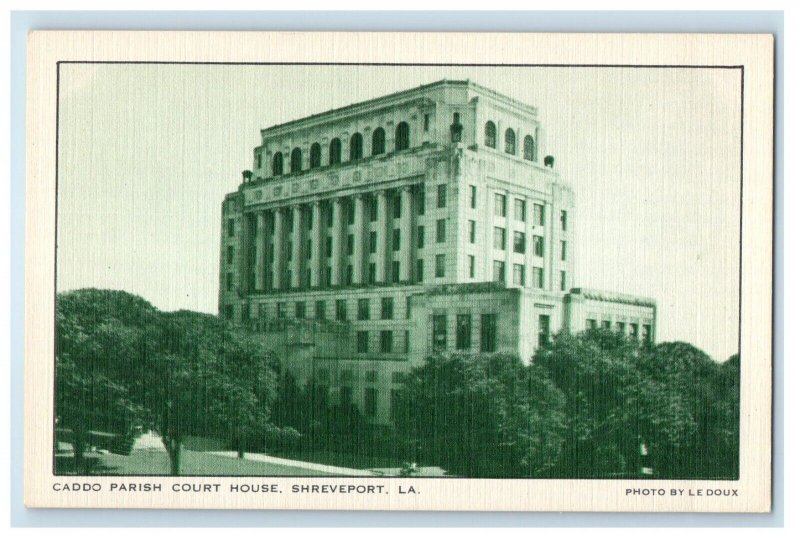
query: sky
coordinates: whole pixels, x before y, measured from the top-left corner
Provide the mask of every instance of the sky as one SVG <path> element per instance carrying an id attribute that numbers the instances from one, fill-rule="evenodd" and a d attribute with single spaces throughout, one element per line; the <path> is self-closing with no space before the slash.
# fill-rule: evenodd
<path id="1" fill-rule="evenodd" d="M 57 291 L 91 287 L 121 289 L 140 295 L 162 310 L 186 309 L 217 312 L 220 217 L 222 197 L 239 186 L 242 170 L 252 168 L 252 149 L 259 144 L 261 128 L 443 79 L 468 79 L 538 108 L 545 135 L 541 155 L 555 155 L 556 169 L 575 192 L 575 286 L 653 297 L 658 302 L 657 341 L 689 341 L 719 361 L 738 351 L 740 86 L 738 70 L 524 67 L 251 66 L 216 65 L 64 64 L 60 67 Z"/>

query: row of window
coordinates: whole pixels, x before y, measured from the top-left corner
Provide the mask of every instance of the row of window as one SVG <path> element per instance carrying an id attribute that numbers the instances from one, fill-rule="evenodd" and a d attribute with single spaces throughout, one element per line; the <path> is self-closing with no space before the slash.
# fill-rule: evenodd
<path id="1" fill-rule="evenodd" d="M 479 315 L 478 349 L 482 352 L 495 352 L 497 348 L 497 313 L 485 313 Z M 431 319 L 431 348 L 433 352 L 443 352 L 448 350 L 448 314 L 434 314 Z M 471 350 L 473 346 L 473 314 L 458 314 L 455 319 L 456 327 L 455 350 Z"/>
<path id="2" fill-rule="evenodd" d="M 410 148 L 410 128 L 406 122 L 399 122 L 395 129 L 394 151 L 404 150 Z M 364 158 L 364 141 L 361 133 L 356 132 L 350 137 L 349 150 L 349 160 L 354 161 Z M 372 132 L 371 156 L 379 155 L 386 152 L 386 134 L 384 129 L 380 127 Z M 342 143 L 340 138 L 333 138 L 329 144 L 328 165 L 334 165 L 342 162 Z M 310 146 L 309 155 L 309 169 L 322 167 L 322 149 L 320 143 L 314 143 Z M 290 154 L 290 160 L 289 173 L 295 173 L 302 171 L 303 156 L 301 148 L 295 147 Z M 284 174 L 284 160 L 282 152 L 275 152 L 272 161 L 272 176 L 280 176 Z M 260 151 L 257 155 L 257 169 L 262 167 L 262 156 Z"/>
<path id="3" fill-rule="evenodd" d="M 520 264 L 512 264 L 512 285 L 527 286 L 526 269 L 524 265 Z M 495 260 L 493 263 L 493 281 L 506 284 L 506 263 L 503 261 Z M 539 267 L 532 267 L 530 285 L 535 288 L 544 289 L 544 269 Z M 559 289 L 566 292 L 567 286 L 567 272 L 562 269 L 559 273 Z M 470 268 L 470 273 L 472 273 L 472 267 L 474 264 L 474 257 L 470 256 L 469 262 Z"/>
<path id="4" fill-rule="evenodd" d="M 316 384 L 341 383 L 350 383 L 359 381 L 359 371 L 351 368 L 344 368 L 338 371 L 338 377 L 336 371 L 332 372 L 326 368 L 316 368 L 314 372 L 314 379 Z M 366 370 L 364 373 L 364 383 L 376 383 L 378 380 L 378 370 Z M 391 374 L 391 383 L 397 384 L 403 383 L 407 377 L 407 373 L 400 371 L 393 371 Z"/>
<path id="5" fill-rule="evenodd" d="M 597 319 L 587 318 L 585 328 L 588 330 L 596 329 L 600 327 L 607 330 L 612 330 L 612 320 L 602 320 L 599 326 Z M 652 338 L 652 328 L 650 324 L 641 324 L 641 339 L 646 342 L 650 342 Z M 627 326 L 627 335 L 633 338 L 640 338 L 640 325 L 637 323 L 629 323 Z M 614 323 L 613 330 L 619 333 L 626 333 L 626 322 L 619 321 Z"/>
<path id="6" fill-rule="evenodd" d="M 507 214 L 507 195 L 499 193 L 495 193 L 494 204 L 494 216 L 506 218 Z M 527 221 L 526 201 L 515 197 L 514 202 L 514 219 L 523 222 Z M 545 207 L 543 204 L 533 203 L 533 217 L 532 224 L 540 226 L 545 226 L 546 217 L 545 214 Z M 562 231 L 567 231 L 568 223 L 568 215 L 566 210 L 561 210 L 560 215 L 560 224 Z M 476 190 L 474 186 L 470 186 L 471 191 L 470 198 L 470 204 L 472 208 L 476 208 Z"/>
<path id="7" fill-rule="evenodd" d="M 526 236 L 525 232 L 513 231 L 513 252 L 523 254 L 526 252 L 527 244 Z M 494 229 L 493 247 L 497 250 L 506 250 L 506 240 L 507 232 L 506 228 L 496 227 Z M 538 257 L 543 257 L 545 250 L 545 238 L 535 234 L 531 236 L 534 255 Z M 564 240 L 560 240 L 560 261 L 566 261 L 567 257 L 567 242 Z M 475 221 L 469 221 L 469 242 L 474 244 L 476 235 L 475 228 L 476 226 Z"/>
<path id="8" fill-rule="evenodd" d="M 538 144 L 536 138 L 530 135 L 526 135 L 523 140 L 523 159 L 531 161 L 538 161 Z M 486 147 L 497 149 L 497 143 L 498 145 L 496 124 L 492 121 L 487 121 L 484 128 L 484 143 Z M 517 155 L 517 137 L 514 129 L 508 128 L 504 134 L 504 150 L 506 154 Z"/>
<path id="9" fill-rule="evenodd" d="M 378 351 L 381 353 L 408 353 L 410 350 L 410 334 L 408 330 L 403 331 L 403 337 L 400 346 L 396 344 L 395 331 L 389 330 L 378 331 Z M 368 349 L 370 340 L 369 335 L 369 331 L 361 330 L 363 331 L 356 331 L 356 352 L 360 354 L 368 353 L 375 350 Z"/>
<path id="10" fill-rule="evenodd" d="M 388 320 L 394 320 L 396 315 L 394 297 L 383 297 L 380 301 L 380 311 L 373 313 L 372 308 L 372 298 L 361 298 L 356 301 L 356 319 L 361 321 L 372 319 L 373 314 L 379 316 L 375 319 Z M 337 321 L 348 321 L 348 304 L 346 299 L 336 299 L 334 303 L 334 316 Z M 294 301 L 293 306 L 294 319 L 305 319 L 310 318 L 308 308 L 310 303 L 306 301 Z M 324 300 L 315 300 L 313 304 L 313 318 L 320 320 L 327 319 L 328 302 Z M 288 315 L 289 302 L 282 301 L 275 303 L 275 318 L 280 319 L 286 319 Z M 259 313 L 259 317 L 264 318 L 270 317 L 267 312 L 268 305 L 263 304 Z M 410 313 L 410 296 L 406 296 L 405 314 L 407 319 Z"/>

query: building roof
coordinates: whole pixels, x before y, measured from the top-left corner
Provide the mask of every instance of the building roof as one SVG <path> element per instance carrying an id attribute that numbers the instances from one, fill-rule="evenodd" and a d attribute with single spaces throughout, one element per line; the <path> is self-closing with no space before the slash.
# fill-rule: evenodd
<path id="1" fill-rule="evenodd" d="M 502 102 L 506 105 L 535 116 L 537 112 L 536 108 L 476 83 L 468 79 L 460 80 L 443 79 L 435 82 L 422 85 L 417 87 L 388 94 L 364 101 L 354 103 L 271 126 L 261 130 L 262 137 L 266 135 L 276 134 L 282 131 L 301 128 L 306 124 L 315 122 L 327 116 L 344 116 L 353 115 L 365 112 L 377 106 L 387 106 L 413 98 L 418 94 L 443 86 L 461 86 Z"/>

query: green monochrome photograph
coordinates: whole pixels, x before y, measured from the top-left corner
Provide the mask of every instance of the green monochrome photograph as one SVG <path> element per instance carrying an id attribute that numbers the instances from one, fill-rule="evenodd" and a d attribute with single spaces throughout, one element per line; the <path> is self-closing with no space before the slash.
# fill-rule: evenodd
<path id="1" fill-rule="evenodd" d="M 743 69 L 735 66 L 445 63 L 94 62 L 75 59 L 58 63 L 53 422 L 52 473 L 58 477 L 312 477 L 466 479 L 738 480 L 740 475 L 740 370 Z"/>

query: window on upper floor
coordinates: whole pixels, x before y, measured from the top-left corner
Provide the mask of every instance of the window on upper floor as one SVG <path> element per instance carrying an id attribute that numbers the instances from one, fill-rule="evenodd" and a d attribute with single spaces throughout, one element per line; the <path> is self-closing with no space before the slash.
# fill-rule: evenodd
<path id="1" fill-rule="evenodd" d="M 379 127 L 373 131 L 372 140 L 371 155 L 377 155 L 385 153 L 385 133 L 384 129 Z"/>
<path id="2" fill-rule="evenodd" d="M 310 152 L 310 168 L 316 168 L 321 166 L 321 147 L 319 143 L 315 143 L 311 145 Z"/>
<path id="3" fill-rule="evenodd" d="M 495 124 L 491 121 L 488 121 L 485 125 L 485 146 L 492 148 L 496 148 L 497 140 L 497 132 Z"/>
<path id="4" fill-rule="evenodd" d="M 523 150 L 523 157 L 525 160 L 534 161 L 535 151 L 535 146 L 533 137 L 527 134 L 524 139 Z"/>
<path id="5" fill-rule="evenodd" d="M 401 122 L 396 126 L 395 139 L 395 150 L 398 151 L 408 149 L 410 146 L 410 132 L 409 125 L 405 122 Z"/>
<path id="6" fill-rule="evenodd" d="M 447 184 L 438 184 L 437 187 L 437 208 L 442 208 L 446 207 L 447 203 Z"/>
<path id="7" fill-rule="evenodd" d="M 302 167 L 302 153 L 300 148 L 294 148 L 291 153 L 290 160 L 290 172 L 295 173 L 301 171 Z"/>
<path id="8" fill-rule="evenodd" d="M 526 205 L 524 199 L 516 199 L 515 197 L 514 204 L 514 216 L 516 220 L 524 222 L 526 221 Z"/>
<path id="9" fill-rule="evenodd" d="M 534 225 L 543 226 L 545 225 L 545 206 L 542 204 L 534 204 L 534 210 L 533 221 Z"/>
<path id="10" fill-rule="evenodd" d="M 500 250 L 505 250 L 506 246 L 506 229 L 499 227 L 494 227 L 494 240 L 493 244 L 495 249 Z"/>
<path id="11" fill-rule="evenodd" d="M 499 194 L 495 194 L 495 200 L 494 215 L 500 217 L 506 217 L 506 195 L 497 193 Z"/>
<path id="12" fill-rule="evenodd" d="M 338 137 L 331 140 L 329 148 L 329 164 L 331 165 L 341 163 L 341 141 Z"/>
<path id="13" fill-rule="evenodd" d="M 273 156 L 272 165 L 272 172 L 273 176 L 279 176 L 283 174 L 283 157 L 282 153 L 278 152 Z"/>
<path id="14" fill-rule="evenodd" d="M 363 158 L 363 136 L 359 133 L 355 133 L 351 136 L 350 143 L 350 161 L 357 160 Z"/>
<path id="15" fill-rule="evenodd" d="M 512 128 L 508 128 L 505 132 L 505 152 L 509 154 L 516 155 L 516 136 Z"/>
<path id="16" fill-rule="evenodd" d="M 446 238 L 446 219 L 437 219 L 436 238 L 436 242 L 441 243 L 445 242 Z"/>
<path id="17" fill-rule="evenodd" d="M 515 231 L 513 239 L 513 249 L 515 253 L 519 253 L 524 254 L 526 250 L 526 234 L 523 232 Z"/>

